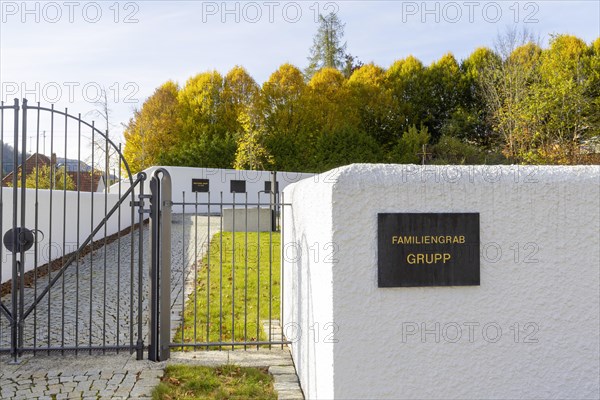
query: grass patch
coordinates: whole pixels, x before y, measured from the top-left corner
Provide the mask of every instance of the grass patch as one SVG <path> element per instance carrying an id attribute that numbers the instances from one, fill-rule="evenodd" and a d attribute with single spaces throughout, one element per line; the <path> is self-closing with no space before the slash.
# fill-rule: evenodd
<path id="1" fill-rule="evenodd" d="M 181 365 L 166 366 L 165 374 L 160 383 L 153 391 L 152 398 L 156 400 L 229 399 L 254 399 L 277 400 L 277 395 L 273 387 L 273 379 L 266 369 L 260 368 L 245 368 L 233 365 L 218 367 L 191 366 Z"/>
<path id="2" fill-rule="evenodd" d="M 190 295 L 185 305 L 183 322 L 175 336 L 175 343 L 183 343 L 222 342 L 254 342 L 267 340 L 261 321 L 272 319 L 279 319 L 280 307 L 280 234 L 275 232 L 236 232 L 220 232 L 213 236 L 210 243 L 210 251 L 206 253 L 199 263 L 197 285 L 197 290 Z M 183 348 L 189 351 L 192 347 Z"/>

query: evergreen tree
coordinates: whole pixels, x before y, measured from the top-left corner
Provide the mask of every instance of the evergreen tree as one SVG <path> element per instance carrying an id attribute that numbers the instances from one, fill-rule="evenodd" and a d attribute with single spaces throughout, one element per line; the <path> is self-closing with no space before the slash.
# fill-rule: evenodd
<path id="1" fill-rule="evenodd" d="M 305 72 L 309 79 L 319 70 L 325 67 L 334 68 L 340 70 L 347 68 L 348 58 L 346 52 L 346 42 L 342 43 L 344 34 L 345 24 L 342 23 L 336 14 L 332 13 L 326 16 L 319 15 L 319 27 L 313 41 L 313 45 L 310 50 L 309 65 Z M 353 62 L 353 58 L 349 61 Z"/>

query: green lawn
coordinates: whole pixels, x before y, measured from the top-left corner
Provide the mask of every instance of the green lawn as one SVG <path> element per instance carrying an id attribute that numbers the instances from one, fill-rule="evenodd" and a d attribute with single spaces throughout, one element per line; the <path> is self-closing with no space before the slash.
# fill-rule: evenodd
<path id="1" fill-rule="evenodd" d="M 277 400 L 277 395 L 273 388 L 273 378 L 265 369 L 253 368 L 244 368 L 233 365 L 229 365 L 215 368 L 199 366 L 172 365 L 166 367 L 165 374 L 161 382 L 154 390 L 152 396 L 153 400 L 181 400 L 204 399 L 210 400 L 217 399 L 254 399 Z"/>
<path id="2" fill-rule="evenodd" d="M 185 305 L 183 328 L 180 326 L 175 337 L 175 343 L 181 342 L 183 336 L 184 343 L 223 342 L 245 342 L 265 341 L 268 337 L 263 331 L 261 320 L 279 319 L 280 305 L 280 233 L 260 232 L 239 233 L 224 232 L 213 235 L 210 245 L 210 264 L 207 252 L 199 264 L 197 290 L 190 295 Z M 190 346 L 184 350 L 192 350 Z"/>

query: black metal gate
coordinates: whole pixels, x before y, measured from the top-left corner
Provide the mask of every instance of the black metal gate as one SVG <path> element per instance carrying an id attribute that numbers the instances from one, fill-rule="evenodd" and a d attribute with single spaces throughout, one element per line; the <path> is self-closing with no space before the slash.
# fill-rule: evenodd
<path id="1" fill-rule="evenodd" d="M 149 182 L 151 194 L 144 194 L 145 173 L 132 175 L 120 147 L 111 140 L 108 133 L 68 112 L 16 100 L 11 106 L 0 102 L 0 184 L 0 229 L 4 246 L 0 246 L 0 354 L 8 352 L 15 363 L 23 353 L 130 351 L 140 359 L 147 347 L 149 360 L 167 360 L 170 350 L 274 348 L 287 344 L 281 315 L 283 279 L 280 269 L 283 251 L 280 241 L 285 203 L 278 192 L 275 174 L 258 193 L 247 193 L 243 181 L 231 181 L 231 200 L 224 199 L 223 194 L 200 189 L 191 200 L 182 193 L 182 201 L 171 202 L 171 183 L 168 171 L 159 167 Z M 144 268 L 144 235 L 150 239 L 150 268 Z"/>
<path id="2" fill-rule="evenodd" d="M 280 348 L 289 343 L 284 336 L 285 325 L 281 313 L 282 301 L 281 292 L 285 284 L 281 270 L 283 251 L 281 240 L 285 203 L 277 201 L 281 194 L 267 188 L 256 193 L 236 192 L 231 193 L 231 200 L 225 200 L 222 193 L 196 193 L 193 199 L 186 199 L 183 192 L 183 202 L 174 202 L 173 206 L 181 207 L 181 228 L 188 236 L 196 238 L 204 233 L 205 240 L 182 241 L 181 255 L 183 268 L 178 278 L 181 289 L 178 296 L 174 301 L 173 312 L 180 315 L 179 323 L 175 328 L 171 348 L 185 351 L 203 349 L 265 349 Z M 249 194 L 255 195 L 256 201 L 249 200 Z M 269 187 L 277 187 L 273 182 Z"/>
<path id="3" fill-rule="evenodd" d="M 143 183 L 146 177 L 143 173 L 133 177 L 118 145 L 111 140 L 107 130 L 103 132 L 94 125 L 68 112 L 16 100 L 11 106 L 0 102 L 1 183 L 0 202 L 0 228 L 4 245 L 0 249 L 0 353 L 9 353 L 15 362 L 22 353 L 57 352 L 128 351 L 142 357 L 145 322 L 148 316 L 143 314 L 146 282 L 143 269 L 144 201 Z"/>
<path id="4" fill-rule="evenodd" d="M 281 270 L 284 251 L 281 241 L 286 204 L 282 194 L 270 189 L 277 188 L 276 175 L 272 172 L 272 180 L 265 182 L 265 188 L 256 192 L 247 192 L 245 184 L 238 185 L 241 181 L 231 181 L 231 191 L 225 194 L 221 191 L 208 191 L 209 180 L 204 178 L 200 189 L 186 198 L 186 191 L 181 192 L 180 200 L 171 201 L 171 187 L 169 174 L 162 169 L 155 173 L 151 185 L 153 207 L 152 224 L 152 296 L 152 311 L 150 360 L 160 361 L 168 359 L 170 350 L 182 351 L 234 349 L 249 350 L 281 348 L 290 343 L 285 336 L 285 325 L 282 314 L 283 303 L 284 275 Z M 156 204 L 169 207 L 163 211 Z"/>

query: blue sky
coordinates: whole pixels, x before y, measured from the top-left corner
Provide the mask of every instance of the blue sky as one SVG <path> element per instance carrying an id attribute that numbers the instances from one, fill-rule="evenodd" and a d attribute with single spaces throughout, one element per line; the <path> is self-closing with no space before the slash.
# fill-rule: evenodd
<path id="1" fill-rule="evenodd" d="M 244 66 L 260 84 L 283 63 L 288 62 L 304 68 L 317 25 L 315 19 L 319 12 L 335 11 L 346 25 L 345 34 L 349 52 L 364 62 L 373 62 L 384 67 L 411 54 L 428 64 L 450 51 L 460 60 L 480 46 L 491 47 L 499 32 L 516 23 L 539 35 L 545 45 L 551 33 L 571 33 L 589 42 L 600 36 L 600 1 L 338 1 L 334 2 L 284 1 L 225 2 L 221 1 L 121 1 L 27 2 L 2 0 L 1 4 L 0 47 L 1 99 L 11 101 L 15 97 L 28 97 L 31 101 L 54 102 L 58 108 L 68 107 L 72 112 L 85 114 L 94 108 L 93 101 L 100 86 L 108 89 L 111 101 L 113 132 L 120 134 L 120 123 L 129 120 L 133 110 L 163 82 L 172 79 L 182 84 L 194 74 L 213 69 L 225 73 L 236 64 Z"/>

